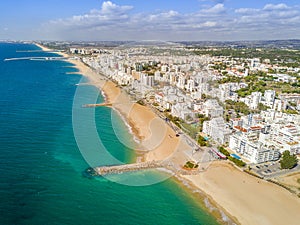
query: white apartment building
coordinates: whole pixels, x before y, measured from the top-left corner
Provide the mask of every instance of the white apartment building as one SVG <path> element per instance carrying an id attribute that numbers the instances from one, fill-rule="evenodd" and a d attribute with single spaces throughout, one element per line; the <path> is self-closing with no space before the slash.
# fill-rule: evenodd
<path id="1" fill-rule="evenodd" d="M 260 103 L 262 95 L 260 92 L 252 92 L 251 95 L 250 99 L 249 106 L 251 109 L 255 109 L 257 108 L 259 103 Z"/>
<path id="2" fill-rule="evenodd" d="M 280 156 L 279 150 L 273 145 L 265 141 L 262 142 L 257 139 L 257 134 L 253 133 L 249 135 L 247 131 L 245 132 L 240 131 L 230 136 L 229 141 L 229 148 L 237 153 L 241 155 L 251 162 L 254 163 L 261 163 L 265 162 L 278 160 Z"/>
<path id="3" fill-rule="evenodd" d="M 217 100 L 213 99 L 208 99 L 204 104 L 204 114 L 208 117 L 212 118 L 221 117 L 223 116 L 224 109 L 218 104 Z"/>
<path id="4" fill-rule="evenodd" d="M 300 154 L 300 126 L 298 126 L 293 124 L 289 124 L 280 127 L 276 129 L 274 129 L 274 133 L 272 136 L 272 140 L 277 144 L 280 149 L 281 153 L 286 150 L 290 151 L 291 154 Z"/>
<path id="5" fill-rule="evenodd" d="M 231 133 L 231 130 L 226 128 L 224 119 L 221 117 L 216 117 L 218 118 L 214 118 L 209 121 L 205 121 L 203 124 L 203 133 L 207 134 L 208 135 L 213 139 L 221 144 L 224 144 L 229 141 L 229 137 Z"/>
<path id="6" fill-rule="evenodd" d="M 276 93 L 274 90 L 266 90 L 264 93 L 264 102 L 261 102 L 267 106 L 269 106 L 271 108 L 273 107 L 275 99 Z"/>
<path id="7" fill-rule="evenodd" d="M 172 116 L 175 116 L 180 118 L 184 120 L 193 119 L 195 118 L 195 112 L 185 103 L 178 103 L 171 106 L 171 112 Z"/>

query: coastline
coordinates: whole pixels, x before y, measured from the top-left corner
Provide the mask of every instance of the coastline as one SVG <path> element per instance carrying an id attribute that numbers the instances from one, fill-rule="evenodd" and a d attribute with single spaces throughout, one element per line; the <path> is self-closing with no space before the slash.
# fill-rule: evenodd
<path id="1" fill-rule="evenodd" d="M 231 218 L 241 224 L 295 224 L 296 221 L 300 221 L 300 199 L 281 188 L 275 185 L 251 176 L 242 172 L 225 162 L 215 162 L 209 166 L 208 170 L 197 175 L 181 175 L 175 178 L 181 182 L 181 178 L 193 185 L 192 190 L 199 191 L 208 197 L 210 204 L 224 212 Z M 129 96 L 125 93 L 111 81 L 105 81 L 103 77 L 78 60 L 69 59 L 68 62 L 74 64 L 81 74 L 89 79 L 91 84 L 99 88 L 104 94 L 107 103 L 111 103 L 113 108 L 119 112 L 124 117 L 131 129 L 134 135 L 139 141 L 141 151 L 146 152 L 144 161 L 171 159 L 180 165 L 186 161 L 187 157 L 183 152 L 190 148 L 181 137 L 177 138 L 175 132 L 161 119 L 147 107 L 131 102 Z M 68 58 L 66 53 L 57 52 L 56 53 Z M 49 51 L 49 49 L 37 44 L 44 50 Z"/>
<path id="2" fill-rule="evenodd" d="M 192 182 L 197 187 L 200 189 L 222 208 L 231 215 L 232 215 L 242 224 L 279 224 L 296 224 L 300 219 L 300 199 L 295 195 L 280 187 L 269 182 L 252 176 L 241 171 L 230 164 L 225 162 L 214 162 L 207 171 L 196 176 L 188 175 L 184 177 Z"/>

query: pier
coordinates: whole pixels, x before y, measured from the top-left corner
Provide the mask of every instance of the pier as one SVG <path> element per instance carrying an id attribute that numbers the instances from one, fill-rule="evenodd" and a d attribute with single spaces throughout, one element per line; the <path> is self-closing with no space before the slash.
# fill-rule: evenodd
<path id="1" fill-rule="evenodd" d="M 118 165 L 106 166 L 101 166 L 92 168 L 88 168 L 85 172 L 85 175 L 90 176 L 100 176 L 112 174 L 120 174 L 126 172 L 133 172 L 145 170 L 150 169 L 165 169 L 175 174 L 176 175 L 194 175 L 199 174 L 199 173 L 204 171 L 205 170 L 199 168 L 195 169 L 189 169 L 191 170 L 184 169 L 181 167 L 175 166 L 173 163 L 165 161 L 151 161 L 149 162 L 145 162 L 129 164 Z"/>
<path id="2" fill-rule="evenodd" d="M 95 107 L 108 106 L 112 106 L 112 103 L 100 103 L 98 104 L 86 104 L 81 107 L 86 108 L 91 108 Z"/>
<path id="3" fill-rule="evenodd" d="M 41 61 L 56 60 L 67 60 L 72 58 L 69 57 L 21 57 L 17 58 L 8 58 L 4 59 L 4 61 L 8 61 L 23 60 L 37 60 Z"/>
<path id="4" fill-rule="evenodd" d="M 164 166 L 164 164 L 160 161 L 150 161 L 152 162 L 147 162 L 128 164 L 119 165 L 109 166 L 102 166 L 93 168 L 93 169 L 96 174 L 96 175 L 100 175 L 117 174 L 125 172 L 131 172 L 149 169 L 159 168 L 163 168 Z"/>

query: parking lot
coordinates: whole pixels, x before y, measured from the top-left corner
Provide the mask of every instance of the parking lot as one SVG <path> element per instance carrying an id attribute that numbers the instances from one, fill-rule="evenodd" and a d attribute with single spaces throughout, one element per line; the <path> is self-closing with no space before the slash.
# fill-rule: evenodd
<path id="1" fill-rule="evenodd" d="M 299 164 L 294 168 L 290 170 L 281 170 L 279 161 L 275 161 L 277 162 L 271 162 L 260 164 L 251 165 L 252 170 L 260 176 L 263 177 L 270 178 L 275 177 L 286 174 L 292 172 L 296 171 L 300 171 L 300 166 Z"/>

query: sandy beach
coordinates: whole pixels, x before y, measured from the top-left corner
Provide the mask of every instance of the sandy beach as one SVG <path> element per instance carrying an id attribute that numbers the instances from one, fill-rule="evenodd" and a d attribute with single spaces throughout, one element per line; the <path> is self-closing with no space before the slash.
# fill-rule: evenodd
<path id="1" fill-rule="evenodd" d="M 132 102 L 128 95 L 121 90 L 116 84 L 110 81 L 108 81 L 103 85 L 102 89 L 106 97 L 108 103 L 111 103 L 113 108 L 119 111 L 126 119 L 128 123 L 131 127 L 134 134 L 139 140 L 140 144 L 140 148 L 139 151 L 143 151 L 147 153 L 145 160 L 151 161 L 152 160 L 162 160 L 166 159 L 171 156 L 178 146 L 181 138 L 176 137 L 176 133 L 160 118 L 153 112 L 148 108 L 139 104 Z"/>
<path id="2" fill-rule="evenodd" d="M 161 119 L 153 112 L 148 108 L 137 103 L 133 103 L 129 96 L 120 89 L 116 84 L 111 81 L 105 81 L 103 77 L 87 66 L 79 60 L 73 59 L 69 59 L 68 61 L 73 64 L 79 71 L 79 73 L 85 76 L 89 79 L 90 83 L 102 90 L 105 96 L 106 102 L 112 104 L 112 107 L 120 112 L 124 117 L 132 128 L 133 134 L 137 137 L 140 142 L 140 149 L 137 150 L 148 153 L 143 160 L 163 160 L 168 158 L 176 151 L 180 144 L 180 137 L 176 137 L 176 133 Z M 45 51 L 50 51 L 52 50 L 42 45 L 36 44 Z M 56 53 L 64 57 L 70 57 L 68 54 L 61 52 Z"/>
<path id="3" fill-rule="evenodd" d="M 276 224 L 280 225 L 285 224 L 299 224 L 300 218 L 300 199 L 290 193 L 286 190 L 274 184 L 261 180 L 242 172 L 226 162 L 216 162 L 211 164 L 208 170 L 197 175 L 181 175 L 181 177 L 190 181 L 198 188 L 212 199 L 213 203 L 217 205 L 230 215 L 237 219 L 241 224 L 250 225 L 256 224 L 272 225 Z M 122 114 L 132 128 L 133 133 L 140 141 L 141 150 L 147 153 L 144 160 L 161 160 L 171 158 L 175 163 L 182 164 L 188 158 L 183 152 L 190 148 L 181 137 L 176 137 L 176 133 L 167 124 L 148 108 L 133 102 L 125 92 L 110 81 L 106 81 L 98 74 L 78 60 L 68 60 L 72 63 L 79 69 L 80 73 L 89 78 L 90 82 L 101 89 L 104 93 L 107 101 L 117 110 Z M 50 50 L 39 45 L 37 45 L 47 51 Z M 57 53 L 65 56 L 67 55 L 63 53 Z"/>
<path id="4" fill-rule="evenodd" d="M 212 198 L 215 202 L 236 218 L 241 224 L 249 225 L 258 224 L 274 225 L 291 224 L 299 224 L 300 218 L 300 199 L 296 196 L 278 186 L 263 180 L 259 179 L 240 171 L 229 164 L 225 162 L 216 162 L 211 165 L 209 169 L 205 172 L 195 176 L 183 176 L 186 178 Z"/>

